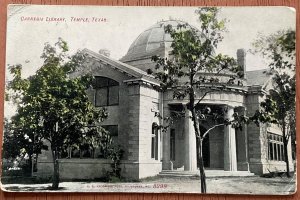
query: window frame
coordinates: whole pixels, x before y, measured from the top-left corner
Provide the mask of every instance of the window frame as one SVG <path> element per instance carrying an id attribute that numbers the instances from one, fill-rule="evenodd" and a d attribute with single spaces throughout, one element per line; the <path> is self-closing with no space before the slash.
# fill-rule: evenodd
<path id="1" fill-rule="evenodd" d="M 271 161 L 280 162 L 284 161 L 284 151 L 283 136 L 279 135 L 269 132 L 267 132 L 268 144 L 268 160 Z"/>
<path id="2" fill-rule="evenodd" d="M 95 107 L 99 107 L 112 106 L 119 105 L 119 86 L 120 86 L 119 82 L 113 79 L 107 77 L 101 76 L 95 76 L 95 81 L 93 85 L 94 93 L 94 103 Z M 97 93 L 101 90 L 102 90 L 106 91 L 105 104 L 98 104 L 97 101 L 97 97 L 98 97 Z M 112 89 L 113 88 L 114 88 L 117 87 L 117 99 L 116 103 L 111 103 L 110 100 L 111 99 L 110 92 Z M 101 82 L 105 84 L 101 85 Z"/>
<path id="3" fill-rule="evenodd" d="M 158 160 L 158 148 L 159 144 L 158 139 L 159 135 L 158 124 L 154 122 L 155 123 L 152 123 L 151 141 L 151 159 Z"/>
<path id="4" fill-rule="evenodd" d="M 119 126 L 117 125 L 101 125 L 102 128 L 109 132 L 109 135 L 112 137 L 118 137 L 119 133 Z M 115 128 L 117 133 L 118 134 L 115 134 L 108 130 L 111 128 Z"/>

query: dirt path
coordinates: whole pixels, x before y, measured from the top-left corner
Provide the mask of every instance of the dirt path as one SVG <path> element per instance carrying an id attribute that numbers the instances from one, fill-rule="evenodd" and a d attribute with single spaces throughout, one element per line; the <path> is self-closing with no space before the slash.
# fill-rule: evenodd
<path id="1" fill-rule="evenodd" d="M 156 177 L 150 178 L 137 183 L 111 183 L 89 182 L 60 182 L 61 192 L 145 192 L 168 193 L 172 192 L 183 193 L 187 192 L 190 193 L 200 193 L 200 182 L 197 177 L 191 177 L 167 178 Z M 290 194 L 294 192 L 295 186 L 295 178 L 261 178 L 256 176 L 254 177 L 236 177 L 232 178 L 228 177 L 224 178 L 208 178 L 207 183 L 208 189 L 208 193 L 253 194 Z M 7 184 L 2 186 L 5 190 L 16 191 L 55 192 L 55 191 L 48 190 L 51 184 Z"/>

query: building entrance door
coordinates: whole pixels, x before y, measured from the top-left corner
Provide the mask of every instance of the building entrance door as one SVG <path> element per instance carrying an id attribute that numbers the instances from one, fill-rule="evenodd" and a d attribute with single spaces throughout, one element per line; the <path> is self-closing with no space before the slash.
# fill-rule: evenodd
<path id="1" fill-rule="evenodd" d="M 209 139 L 209 135 L 207 135 L 205 139 L 203 141 L 203 148 L 202 146 L 203 152 L 203 157 L 204 167 L 209 168 L 210 166 L 210 154 Z M 202 136 L 207 130 L 207 129 L 200 125 L 200 132 Z M 199 164 L 198 165 L 199 157 L 197 153 L 197 155 L 197 168 Z M 197 146 L 197 150 L 199 146 L 199 144 L 198 139 L 196 144 Z"/>

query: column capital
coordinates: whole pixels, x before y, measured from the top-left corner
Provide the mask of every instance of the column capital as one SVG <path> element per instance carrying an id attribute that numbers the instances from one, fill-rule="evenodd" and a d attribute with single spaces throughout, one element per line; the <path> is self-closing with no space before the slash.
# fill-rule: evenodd
<path id="1" fill-rule="evenodd" d="M 228 119 L 233 119 L 234 109 L 234 107 L 226 105 L 227 106 L 223 106 L 225 107 L 224 114 L 224 116 Z"/>

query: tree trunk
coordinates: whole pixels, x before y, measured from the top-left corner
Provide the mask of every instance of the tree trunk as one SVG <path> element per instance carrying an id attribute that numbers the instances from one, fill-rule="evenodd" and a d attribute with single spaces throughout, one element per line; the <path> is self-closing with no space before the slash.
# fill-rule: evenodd
<path id="1" fill-rule="evenodd" d="M 198 149 L 196 149 L 197 153 L 200 174 L 201 188 L 201 193 L 206 193 L 206 178 L 204 166 L 203 157 L 203 145 L 200 131 L 199 127 L 199 123 L 197 119 L 195 109 L 193 109 L 192 112 L 192 116 L 195 132 L 195 136 L 197 141 L 198 139 Z"/>
<path id="2" fill-rule="evenodd" d="M 284 154 L 284 160 L 286 164 L 286 171 L 287 177 L 291 177 L 290 174 L 289 165 L 288 150 L 287 145 L 288 147 L 288 141 L 286 135 L 286 125 L 284 121 L 283 120 L 282 126 L 283 124 L 282 128 L 283 136 Z"/>
<path id="3" fill-rule="evenodd" d="M 203 159 L 202 145 L 203 147 L 202 140 L 199 138 L 197 138 L 199 146 L 198 144 L 198 151 L 197 149 L 198 157 L 198 161 L 200 174 L 201 188 L 201 193 L 206 193 L 206 178 Z"/>
<path id="4" fill-rule="evenodd" d="M 59 186 L 59 168 L 58 155 L 57 151 L 52 150 L 53 162 L 54 167 L 53 170 L 52 186 L 52 189 L 57 190 Z"/>
<path id="5" fill-rule="evenodd" d="M 32 156 L 33 158 L 32 154 L 28 154 L 29 159 L 28 160 L 28 165 L 29 165 L 27 170 L 26 168 L 26 175 L 28 175 L 28 172 L 32 178 L 33 174 L 33 168 L 32 170 L 33 165 L 33 161 Z"/>
<path id="6" fill-rule="evenodd" d="M 196 153 L 198 154 L 199 162 L 200 179 L 201 183 L 201 193 L 206 193 L 206 179 L 204 166 L 202 148 L 202 137 L 200 131 L 199 123 L 198 118 L 196 113 L 195 102 L 195 93 L 193 85 L 193 82 L 195 73 L 191 72 L 190 79 L 191 90 L 189 92 L 189 104 L 188 109 L 191 111 L 193 124 L 194 127 L 196 140 L 198 140 L 199 141 L 198 150 L 196 148 Z"/>
<path id="7" fill-rule="evenodd" d="M 288 142 L 284 139 L 283 138 L 284 142 L 283 141 L 284 145 L 284 160 L 286 164 L 286 171 L 287 177 L 291 177 L 290 172 L 289 165 L 288 150 L 287 145 L 288 147 Z"/>
<path id="8" fill-rule="evenodd" d="M 37 169 L 38 165 L 37 167 L 38 159 L 38 155 L 40 154 L 36 154 L 36 155 L 35 159 L 36 157 L 34 170 L 36 173 Z"/>

